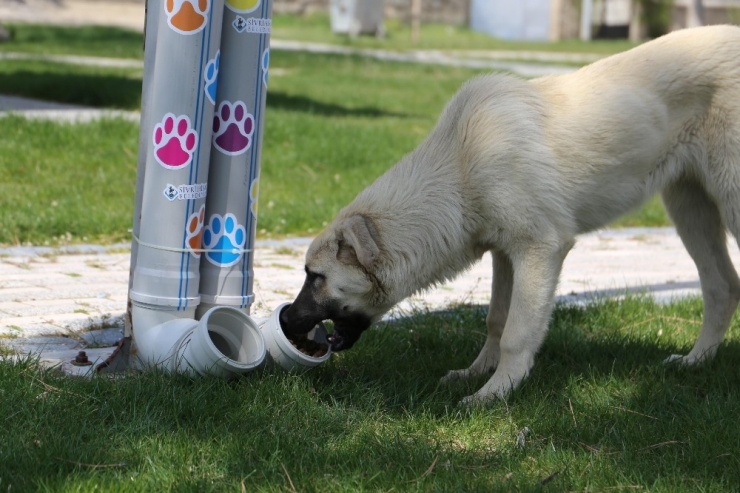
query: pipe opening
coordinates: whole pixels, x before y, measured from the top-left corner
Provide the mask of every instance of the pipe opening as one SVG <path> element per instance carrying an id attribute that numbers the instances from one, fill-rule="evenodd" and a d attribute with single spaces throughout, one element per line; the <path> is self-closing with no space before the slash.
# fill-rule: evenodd
<path id="1" fill-rule="evenodd" d="M 262 322 L 261 327 L 270 356 L 272 361 L 288 371 L 308 369 L 325 361 L 331 356 L 331 349 L 328 343 L 326 329 L 321 322 L 307 334 L 298 337 L 294 336 L 288 337 L 283 330 L 279 318 L 280 313 L 291 303 L 284 303 L 274 310 L 269 318 Z"/>
<path id="2" fill-rule="evenodd" d="M 264 343 L 258 339 L 258 333 L 250 328 L 243 318 L 238 317 L 231 311 L 214 310 L 208 318 L 207 323 L 208 336 L 215 346 L 226 358 L 242 363 L 250 363 L 258 360 L 264 351 Z"/>

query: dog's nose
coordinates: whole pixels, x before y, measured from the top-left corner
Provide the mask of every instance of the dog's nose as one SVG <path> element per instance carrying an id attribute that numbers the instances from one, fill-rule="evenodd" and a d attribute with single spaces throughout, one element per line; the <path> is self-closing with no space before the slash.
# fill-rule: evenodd
<path id="1" fill-rule="evenodd" d="M 281 327 L 286 334 L 301 334 L 309 331 L 314 325 L 311 321 L 304 319 L 291 304 L 282 310 L 279 317 Z"/>
<path id="2" fill-rule="evenodd" d="M 281 312 L 279 316 L 279 320 L 282 328 L 283 330 L 287 330 L 290 326 L 290 318 L 288 314 L 290 310 L 292 305 L 288 305 L 288 306 L 284 308 Z"/>

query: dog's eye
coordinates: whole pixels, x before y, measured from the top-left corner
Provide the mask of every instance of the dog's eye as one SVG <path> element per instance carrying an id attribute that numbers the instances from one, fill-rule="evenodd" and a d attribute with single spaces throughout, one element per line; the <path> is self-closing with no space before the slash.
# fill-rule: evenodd
<path id="1" fill-rule="evenodd" d="M 306 274 L 309 280 L 312 281 L 319 279 L 324 280 L 325 276 L 322 274 L 310 271 L 306 265 L 305 270 Z"/>

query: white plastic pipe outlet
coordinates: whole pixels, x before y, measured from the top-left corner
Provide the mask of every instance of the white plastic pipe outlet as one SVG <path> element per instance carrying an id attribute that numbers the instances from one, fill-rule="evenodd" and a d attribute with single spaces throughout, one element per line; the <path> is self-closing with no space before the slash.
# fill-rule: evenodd
<path id="1" fill-rule="evenodd" d="M 293 345 L 283 331 L 279 320 L 281 312 L 288 307 L 291 303 L 283 303 L 276 308 L 268 318 L 259 322 L 264 338 L 268 353 L 268 363 L 278 365 L 288 372 L 297 372 L 314 367 L 328 360 L 331 355 L 331 349 L 327 339 L 327 332 L 324 324 L 320 323 L 306 335 L 307 339 L 313 342 L 325 346 L 325 353 L 319 356 L 311 356 L 302 352 Z"/>
<path id="2" fill-rule="evenodd" d="M 211 308 L 198 320 L 187 318 L 172 318 L 175 312 L 134 304 L 132 311 L 133 325 L 136 329 L 136 335 L 138 364 L 140 368 L 159 368 L 174 372 L 215 376 L 227 378 L 234 377 L 257 368 L 266 360 L 266 344 L 261 331 L 251 318 L 236 308 L 222 306 Z"/>

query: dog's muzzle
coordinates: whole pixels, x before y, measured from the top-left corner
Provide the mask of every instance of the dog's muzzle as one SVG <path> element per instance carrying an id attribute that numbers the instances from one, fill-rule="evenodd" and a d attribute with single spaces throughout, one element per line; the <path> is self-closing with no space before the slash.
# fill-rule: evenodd
<path id="1" fill-rule="evenodd" d="M 332 351 L 336 352 L 348 349 L 352 347 L 366 329 L 369 328 L 372 322 L 370 318 L 361 314 L 353 314 L 342 316 L 336 316 L 331 319 L 334 324 L 334 331 L 328 338 L 332 348 Z"/>
<path id="2" fill-rule="evenodd" d="M 308 333 L 317 324 L 325 320 L 331 320 L 334 325 L 334 331 L 328 339 L 334 352 L 345 350 L 352 347 L 362 334 L 371 324 L 371 319 L 365 315 L 357 314 L 338 315 L 332 310 L 321 309 L 313 310 L 301 308 L 297 301 L 282 310 L 279 317 L 282 329 L 286 334 L 295 335 L 302 335 Z"/>
<path id="3" fill-rule="evenodd" d="M 284 332 L 291 335 L 302 335 L 307 333 L 320 322 L 328 318 L 326 314 L 317 312 L 301 310 L 295 302 L 282 310 L 279 317 L 281 326 Z"/>

